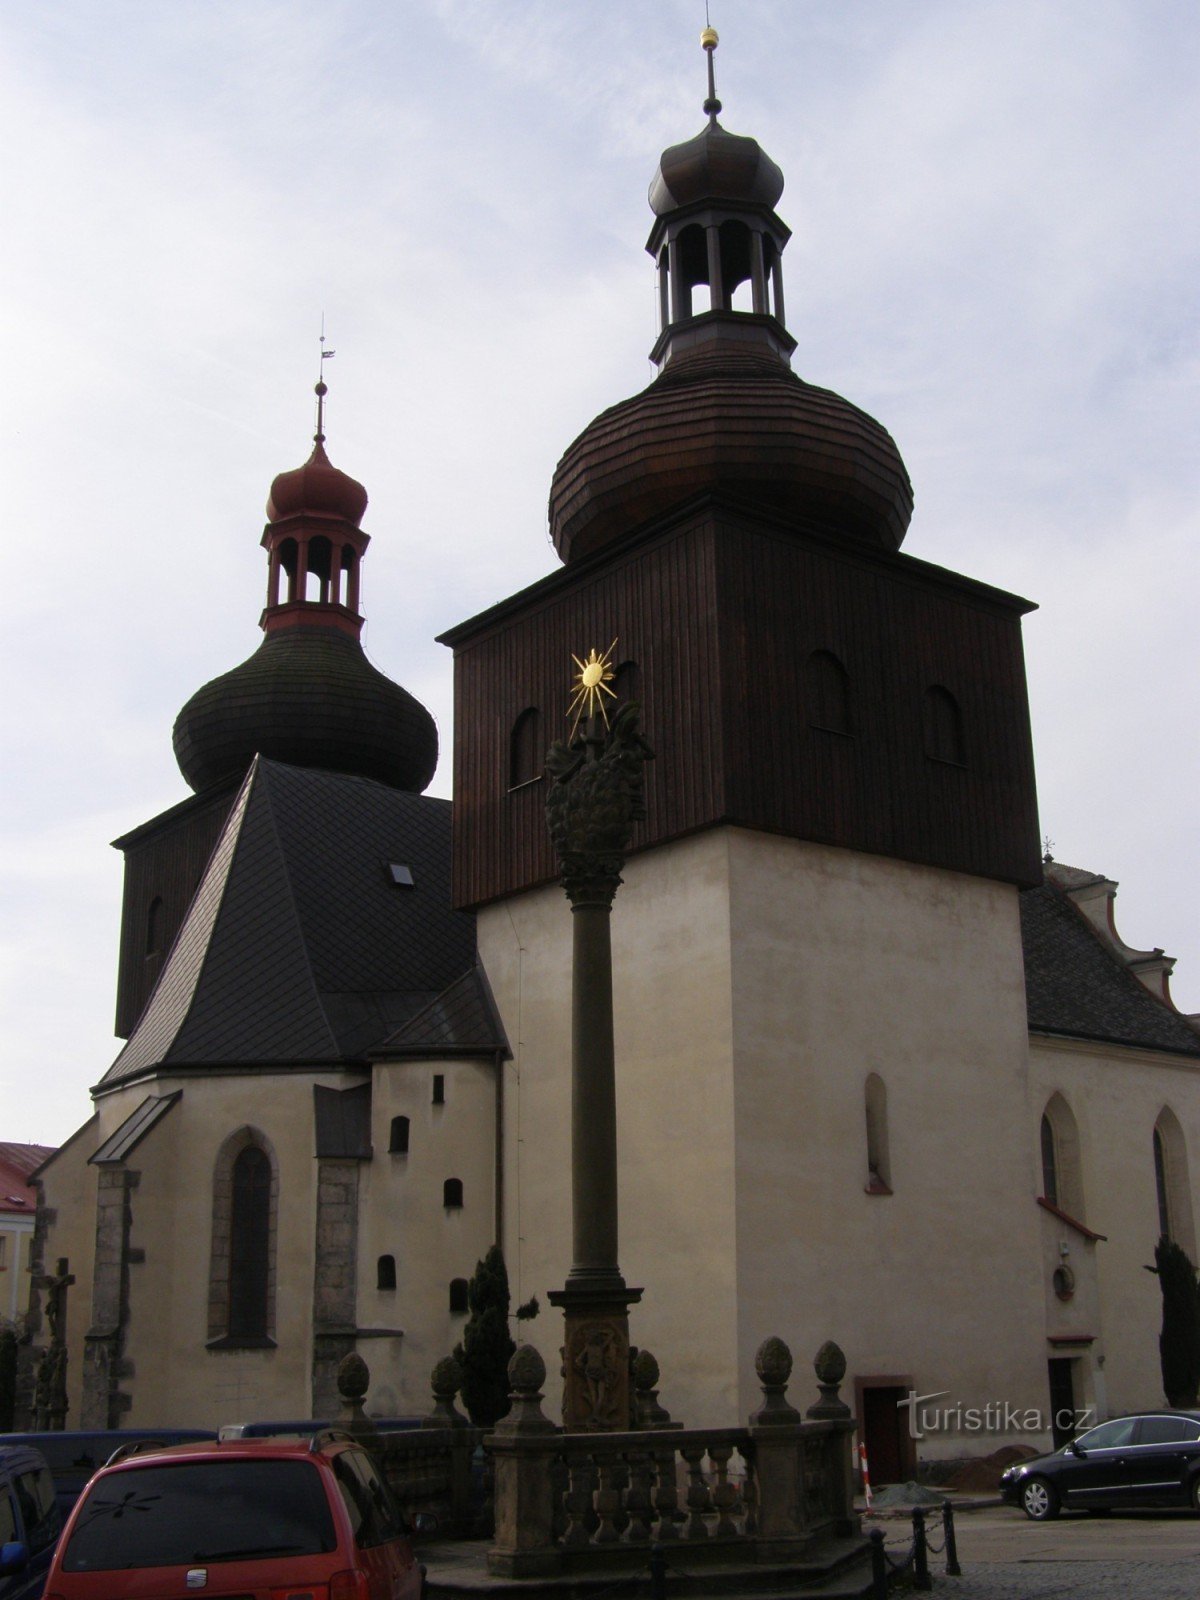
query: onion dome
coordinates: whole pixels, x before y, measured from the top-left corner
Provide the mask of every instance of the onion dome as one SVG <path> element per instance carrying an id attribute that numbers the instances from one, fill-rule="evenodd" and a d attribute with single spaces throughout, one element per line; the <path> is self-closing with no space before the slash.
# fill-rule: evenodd
<path id="1" fill-rule="evenodd" d="M 578 560 L 704 496 L 762 508 L 796 527 L 886 550 L 899 548 L 912 514 L 912 490 L 904 464 L 890 435 L 876 420 L 836 394 L 803 381 L 790 369 L 795 343 L 785 327 L 781 257 L 791 233 L 772 208 L 783 190 L 783 175 L 754 139 L 729 134 L 718 124 L 713 68 L 717 32 L 707 27 L 700 38 L 708 57 L 708 126 L 698 137 L 664 152 L 649 193 L 655 220 L 647 246 L 658 267 L 661 330 L 651 354 L 660 374 L 642 393 L 601 413 L 568 448 L 555 470 L 549 505 L 551 536 L 563 561 Z"/>
<path id="2" fill-rule="evenodd" d="M 333 627 L 297 627 L 270 632 L 250 659 L 199 689 L 181 710 L 173 731 L 174 752 L 185 781 L 197 792 L 241 779 L 256 754 L 292 765 L 365 776 L 414 793 L 424 791 L 437 767 L 438 741 L 434 720 L 418 700 L 371 665 L 357 640 Z"/>
<path id="3" fill-rule="evenodd" d="M 702 494 L 759 506 L 796 524 L 893 551 L 900 546 L 912 513 L 912 492 L 905 466 L 890 435 L 877 421 L 833 392 L 804 382 L 775 358 L 752 348 L 740 353 L 703 348 L 673 363 L 644 392 L 601 413 L 568 448 L 555 470 L 550 497 L 551 535 L 564 562 L 579 559 Z"/>
<path id="4" fill-rule="evenodd" d="M 273 480 L 266 510 L 269 521 L 274 522 L 301 513 L 334 516 L 359 526 L 366 510 L 368 499 L 367 490 L 353 478 L 333 466 L 325 452 L 323 440 L 318 438 L 308 461 L 302 466 L 280 474 Z"/>
<path id="5" fill-rule="evenodd" d="M 434 775 L 438 753 L 437 729 L 426 707 L 370 664 L 361 648 L 360 567 L 370 538 L 359 525 L 368 500 L 363 486 L 331 464 L 324 448 L 323 412 L 326 384 L 318 383 L 318 428 L 308 463 L 273 480 L 262 542 L 269 557 L 267 604 L 260 619 L 266 638 L 249 660 L 198 689 L 177 716 L 173 738 L 176 758 L 185 779 L 197 792 L 240 780 L 256 753 L 284 763 L 370 777 L 408 791 L 422 792 Z"/>

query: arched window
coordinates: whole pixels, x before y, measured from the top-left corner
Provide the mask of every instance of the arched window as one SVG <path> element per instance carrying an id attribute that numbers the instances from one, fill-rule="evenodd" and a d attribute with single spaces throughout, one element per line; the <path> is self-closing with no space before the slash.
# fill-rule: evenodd
<path id="1" fill-rule="evenodd" d="M 941 685 L 932 685 L 925 692 L 923 710 L 924 751 L 932 759 L 961 766 L 965 765 L 965 748 L 962 713 L 955 697 Z"/>
<path id="2" fill-rule="evenodd" d="M 1085 1219 L 1085 1208 L 1078 1129 L 1073 1112 L 1063 1096 L 1056 1091 L 1046 1104 L 1039 1128 L 1043 1197 L 1081 1223 Z"/>
<path id="3" fill-rule="evenodd" d="M 540 713 L 536 707 L 529 707 L 520 714 L 514 723 L 510 739 L 509 788 L 516 788 L 533 781 L 541 776 L 543 752 L 541 748 L 540 723 Z"/>
<path id="4" fill-rule="evenodd" d="M 394 1256 L 390 1254 L 380 1255 L 377 1264 L 377 1289 L 384 1291 L 392 1291 L 396 1289 L 396 1269 Z"/>
<path id="5" fill-rule="evenodd" d="M 218 1347 L 259 1346 L 273 1344 L 275 1329 L 275 1267 L 279 1188 L 277 1164 L 271 1144 L 259 1130 L 246 1126 L 229 1137 L 218 1152 L 213 1179 L 213 1217 L 208 1310 L 209 1343 Z"/>
<path id="6" fill-rule="evenodd" d="M 451 1279 L 449 1290 L 449 1309 L 451 1313 L 466 1313 L 469 1309 L 468 1286 L 468 1280 L 464 1278 Z"/>
<path id="7" fill-rule="evenodd" d="M 410 1122 L 408 1117 L 400 1115 L 392 1118 L 390 1128 L 389 1153 L 407 1154 L 409 1149 L 409 1142 Z"/>
<path id="8" fill-rule="evenodd" d="M 155 896 L 151 901 L 147 911 L 146 926 L 145 955 L 151 957 L 161 953 L 163 936 L 163 902 L 161 896 Z"/>
<path id="9" fill-rule="evenodd" d="M 753 295 L 750 283 L 752 272 L 752 255 L 751 232 L 747 225 L 739 219 L 728 219 L 720 224 L 719 238 L 722 284 L 722 308 L 749 311 L 753 310 Z"/>
<path id="10" fill-rule="evenodd" d="M 1176 1242 L 1194 1259 L 1195 1255 L 1195 1234 L 1186 1144 L 1181 1126 L 1173 1111 L 1165 1106 L 1160 1113 L 1153 1131 L 1153 1152 L 1160 1233 Z"/>
<path id="11" fill-rule="evenodd" d="M 461 1208 L 463 1204 L 463 1185 L 462 1180 L 455 1178 L 449 1178 L 444 1181 L 443 1190 L 443 1205 L 447 1208 Z"/>
<path id="12" fill-rule="evenodd" d="M 867 1175 L 866 1192 L 872 1194 L 892 1194 L 886 1087 L 878 1074 L 872 1072 L 865 1081 L 865 1107 L 867 1162 Z"/>
<path id="13" fill-rule="evenodd" d="M 836 655 L 824 650 L 816 650 L 808 657 L 804 669 L 804 685 L 809 725 L 824 731 L 846 734 L 853 733 L 851 710 L 850 681 L 845 668 Z"/>

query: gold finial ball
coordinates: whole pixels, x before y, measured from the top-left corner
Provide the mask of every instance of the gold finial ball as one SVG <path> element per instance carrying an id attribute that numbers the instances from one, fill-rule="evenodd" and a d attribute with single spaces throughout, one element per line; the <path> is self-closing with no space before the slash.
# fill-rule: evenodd
<path id="1" fill-rule="evenodd" d="M 719 42 L 719 37 L 716 29 L 709 25 L 703 29 L 700 37 L 700 41 L 704 50 L 711 50 L 715 49 Z"/>

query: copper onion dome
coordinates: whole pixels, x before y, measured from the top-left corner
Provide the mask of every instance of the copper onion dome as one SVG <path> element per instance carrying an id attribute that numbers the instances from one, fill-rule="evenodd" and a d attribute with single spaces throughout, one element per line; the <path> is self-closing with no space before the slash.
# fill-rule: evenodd
<path id="1" fill-rule="evenodd" d="M 420 702 L 369 663 L 360 645 L 359 568 L 370 537 L 359 526 L 368 499 L 363 486 L 331 464 L 324 450 L 323 417 L 324 383 L 319 384 L 318 430 L 313 453 L 303 466 L 277 476 L 272 485 L 263 542 L 269 553 L 268 601 L 260 622 L 267 637 L 244 663 L 201 687 L 178 713 L 173 736 L 176 759 L 187 782 L 197 792 L 240 780 L 256 753 L 285 763 L 369 777 L 417 793 L 430 782 L 437 764 L 438 742 L 434 720 Z"/>
<path id="2" fill-rule="evenodd" d="M 720 125 L 713 76 L 716 31 L 706 27 L 701 39 L 708 57 L 708 125 L 697 137 L 664 152 L 648 196 L 656 219 L 646 248 L 658 264 L 661 332 L 651 354 L 660 374 L 642 393 L 601 413 L 568 448 L 555 470 L 549 505 L 551 536 L 563 561 L 579 560 L 702 496 L 764 508 L 795 527 L 894 551 L 900 545 L 912 514 L 912 490 L 902 459 L 890 435 L 877 421 L 835 393 L 804 382 L 789 367 L 795 343 L 785 327 L 781 260 L 790 232 L 773 209 L 783 189 L 782 172 L 753 139 L 727 133 Z M 699 288 L 706 289 L 707 304 L 696 303 Z"/>

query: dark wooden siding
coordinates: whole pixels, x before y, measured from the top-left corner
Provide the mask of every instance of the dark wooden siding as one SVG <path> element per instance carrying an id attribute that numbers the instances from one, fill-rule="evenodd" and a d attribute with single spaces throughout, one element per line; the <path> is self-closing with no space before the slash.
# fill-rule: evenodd
<path id="1" fill-rule="evenodd" d="M 615 661 L 636 660 L 641 674 L 644 730 L 658 757 L 648 770 L 648 817 L 634 836 L 635 851 L 722 821 L 1027 885 L 1039 879 L 1037 818 L 1020 631 L 1023 603 L 901 556 L 871 553 L 782 530 L 755 515 L 699 508 L 683 525 L 580 573 L 568 571 L 456 633 L 455 894 L 458 905 L 472 906 L 553 878 L 555 869 L 544 820 L 545 779 L 508 791 L 509 733 L 526 706 L 540 706 L 546 740 L 565 735 L 572 657 L 620 638 Z M 805 691 L 805 661 L 818 649 L 836 655 L 849 676 L 851 733 L 813 726 Z M 966 762 L 958 767 L 925 754 L 922 703 L 932 683 L 950 692 L 964 715 Z"/>
<path id="2" fill-rule="evenodd" d="M 164 815 L 159 824 L 149 823 L 118 843 L 126 854 L 119 956 L 115 1031 L 119 1037 L 128 1038 L 146 1004 L 188 908 L 229 811 L 235 791 L 229 790 L 206 800 L 197 799 Z M 157 953 L 147 954 L 145 935 L 151 905 L 155 899 L 161 900 Z"/>

